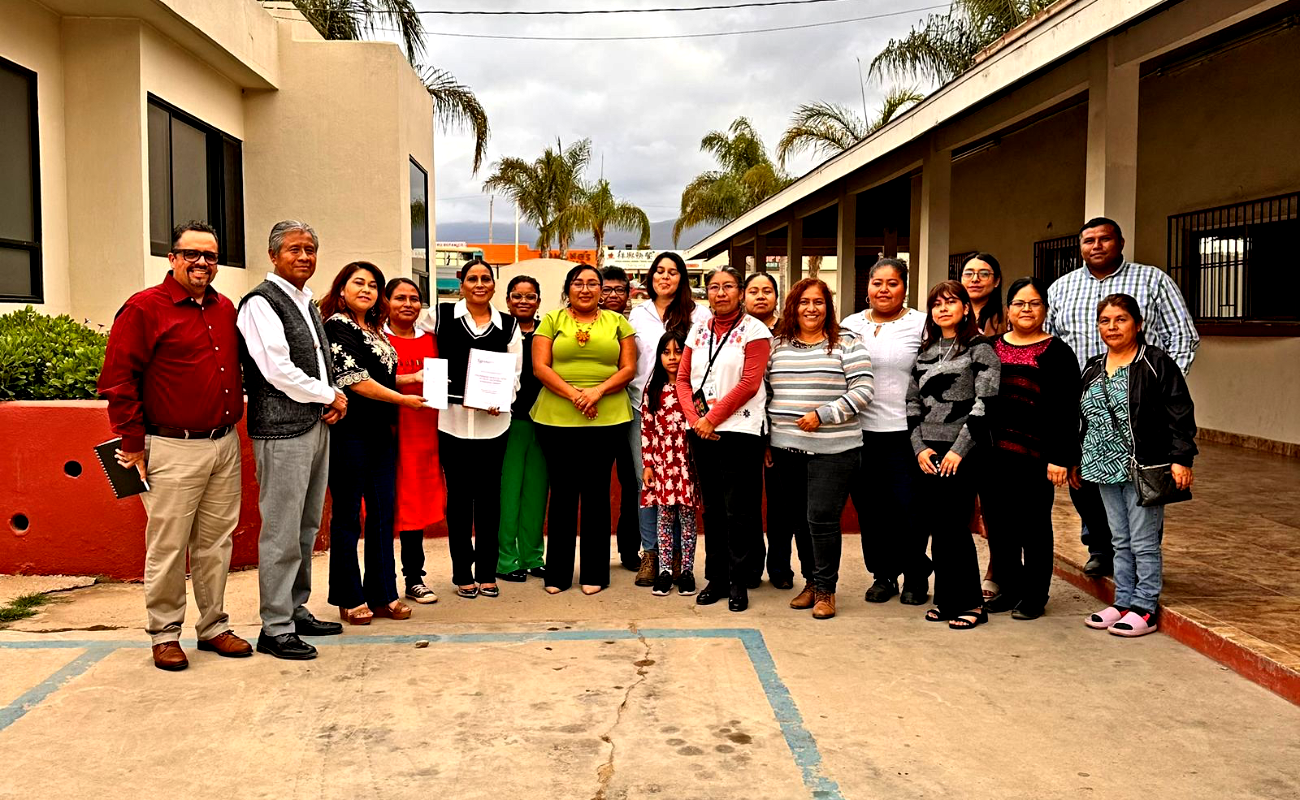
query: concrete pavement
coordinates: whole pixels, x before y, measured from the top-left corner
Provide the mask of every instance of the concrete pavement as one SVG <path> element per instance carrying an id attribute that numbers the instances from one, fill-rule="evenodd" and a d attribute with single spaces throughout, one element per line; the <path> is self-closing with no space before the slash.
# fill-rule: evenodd
<path id="1" fill-rule="evenodd" d="M 923 607 L 866 604 L 860 599 L 867 583 L 854 537 L 847 537 L 837 619 L 821 622 L 785 607 L 792 594 L 763 585 L 743 615 L 676 596 L 655 598 L 615 567 L 614 587 L 594 597 L 544 594 L 539 581 L 502 585 L 501 598 L 464 601 L 450 592 L 445 540 L 427 540 L 432 586 L 443 598 L 404 622 L 382 621 L 319 640 L 320 659 L 298 663 L 263 656 L 233 661 L 196 651 L 186 630 L 190 669 L 173 675 L 152 668 L 143 631 L 142 587 L 120 583 L 78 590 L 0 635 L 0 797 L 133 797 L 160 791 L 173 796 L 301 797 L 774 798 L 1293 798 L 1300 795 L 1300 710 L 1164 636 L 1128 641 L 1086 629 L 1080 619 L 1096 602 L 1057 581 L 1047 617 L 1017 622 L 1002 614 L 972 632 L 923 621 Z M 237 633 L 256 636 L 256 572 L 232 573 L 227 604 Z M 317 558 L 315 614 L 337 619 L 323 603 L 327 561 Z"/>

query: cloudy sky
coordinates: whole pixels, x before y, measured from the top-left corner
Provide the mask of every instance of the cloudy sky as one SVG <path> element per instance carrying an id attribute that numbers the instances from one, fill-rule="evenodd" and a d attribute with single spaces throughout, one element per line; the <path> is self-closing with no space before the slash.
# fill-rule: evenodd
<path id="1" fill-rule="evenodd" d="M 566 144 L 587 136 L 593 141 L 593 179 L 602 167 L 616 194 L 641 206 L 653 221 L 675 218 L 683 185 L 713 163 L 697 147 L 707 131 L 726 128 L 737 116 L 748 116 L 772 149 L 799 103 L 827 99 L 861 111 L 857 58 L 866 66 L 889 38 L 902 35 L 942 0 L 831 0 L 798 5 L 682 13 L 507 17 L 425 15 L 430 63 L 447 69 L 473 89 L 487 111 L 492 129 L 488 158 L 478 176 L 470 174 L 472 141 L 465 133 L 438 133 L 435 141 L 437 221 L 486 221 L 488 201 L 480 189 L 493 161 L 505 155 L 534 159 L 557 138 Z M 622 8 L 733 4 L 745 0 L 415 0 L 418 8 L 516 10 Z M 698 33 L 780 27 L 884 14 L 896 15 L 832 26 L 746 35 L 655 41 L 511 41 L 438 36 L 434 32 L 531 36 L 623 36 Z M 868 78 L 865 101 L 874 115 L 885 88 Z M 804 174 L 815 162 L 810 156 L 789 163 L 792 174 Z M 508 201 L 497 200 L 496 220 L 511 220 L 513 211 Z"/>

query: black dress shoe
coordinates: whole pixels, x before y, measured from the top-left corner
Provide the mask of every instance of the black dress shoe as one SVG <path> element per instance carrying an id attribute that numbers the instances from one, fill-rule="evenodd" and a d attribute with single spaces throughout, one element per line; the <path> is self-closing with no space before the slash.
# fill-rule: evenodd
<path id="1" fill-rule="evenodd" d="M 882 578 L 878 578 L 873 583 L 871 587 L 865 592 L 865 601 L 873 603 L 884 603 L 898 593 L 898 586 L 896 581 Z"/>
<path id="2" fill-rule="evenodd" d="M 985 610 L 990 613 L 1000 613 L 1009 611 L 1016 607 L 1019 601 L 1016 598 L 1011 596 L 1006 592 L 1001 592 L 991 598 L 987 599 L 984 603 Z"/>
<path id="3" fill-rule="evenodd" d="M 900 596 L 900 603 L 910 605 L 923 605 L 929 600 L 928 585 L 918 590 L 914 588 L 909 584 L 905 583 Z"/>
<path id="4" fill-rule="evenodd" d="M 718 602 L 724 598 L 725 594 L 725 590 L 708 583 L 705 588 L 696 595 L 696 605 L 710 605 Z"/>
<path id="5" fill-rule="evenodd" d="M 747 589 L 743 586 L 732 586 L 729 594 L 728 607 L 731 612 L 742 612 L 746 610 L 748 606 L 748 600 Z"/>
<path id="6" fill-rule="evenodd" d="M 271 655 L 278 658 L 288 660 L 309 660 L 317 657 L 317 649 L 313 646 L 302 641 L 297 634 L 289 633 L 276 636 L 269 636 L 263 632 L 259 636 L 256 647 L 257 652 Z"/>
<path id="7" fill-rule="evenodd" d="M 762 576 L 760 575 L 752 577 L 746 581 L 746 585 L 748 589 L 758 589 L 762 583 Z"/>
<path id="8" fill-rule="evenodd" d="M 295 632 L 298 636 L 316 636 L 339 635 L 344 631 L 341 623 L 321 621 L 309 615 L 304 619 L 294 620 Z"/>
<path id="9" fill-rule="evenodd" d="M 1082 571 L 1085 576 L 1092 578 L 1098 578 L 1109 577 L 1113 575 L 1113 559 L 1108 556 L 1100 554 L 1092 554 L 1083 566 Z"/>
<path id="10" fill-rule="evenodd" d="M 639 553 L 629 556 L 620 556 L 620 562 L 622 567 L 627 570 L 635 572 L 639 570 L 641 561 Z"/>
<path id="11" fill-rule="evenodd" d="M 521 569 L 505 573 L 496 573 L 499 579 L 511 582 L 526 582 L 528 575 L 527 571 Z"/>
<path id="12" fill-rule="evenodd" d="M 539 578 L 545 579 L 547 573 L 544 566 L 539 566 L 527 570 L 528 575 Z"/>
<path id="13" fill-rule="evenodd" d="M 781 590 L 788 590 L 793 588 L 793 575 L 776 577 L 771 577 L 769 572 L 769 577 L 773 588 Z"/>

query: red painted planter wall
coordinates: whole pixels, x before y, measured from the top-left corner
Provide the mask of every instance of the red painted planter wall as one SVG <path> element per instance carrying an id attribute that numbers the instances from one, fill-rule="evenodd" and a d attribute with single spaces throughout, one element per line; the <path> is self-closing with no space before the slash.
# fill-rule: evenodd
<path id="1" fill-rule="evenodd" d="M 139 497 L 117 501 L 94 454 L 93 447 L 112 438 L 105 401 L 12 401 L 0 403 L 0 538 L 0 573 L 101 575 L 128 581 L 143 577 L 145 514 Z M 259 523 L 258 490 L 252 449 L 242 422 L 238 431 L 241 441 L 243 493 L 240 520 L 234 534 L 232 569 L 256 565 Z M 328 525 L 324 525 L 315 549 L 328 548 Z M 328 502 L 324 516 L 328 523 Z"/>

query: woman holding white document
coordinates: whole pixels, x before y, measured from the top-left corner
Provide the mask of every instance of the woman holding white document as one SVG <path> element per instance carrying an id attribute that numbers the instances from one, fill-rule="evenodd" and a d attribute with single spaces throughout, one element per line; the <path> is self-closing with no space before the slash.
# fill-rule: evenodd
<path id="1" fill-rule="evenodd" d="M 461 268 L 461 301 L 438 304 L 436 315 L 421 324 L 427 329 L 432 324 L 441 358 L 447 361 L 447 409 L 439 413 L 439 453 L 445 478 L 448 501 L 446 514 L 453 574 L 457 595 L 466 599 L 479 596 L 496 597 L 501 476 L 510 423 L 510 406 L 519 387 L 519 374 L 522 367 L 522 337 L 515 319 L 496 310 L 491 304 L 496 289 L 492 267 L 478 258 Z"/>

